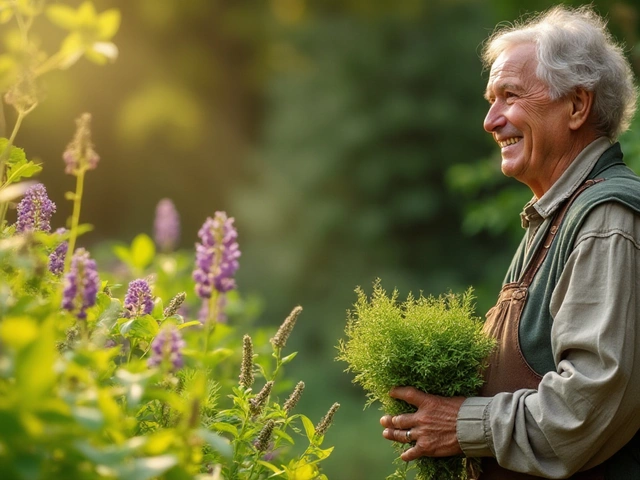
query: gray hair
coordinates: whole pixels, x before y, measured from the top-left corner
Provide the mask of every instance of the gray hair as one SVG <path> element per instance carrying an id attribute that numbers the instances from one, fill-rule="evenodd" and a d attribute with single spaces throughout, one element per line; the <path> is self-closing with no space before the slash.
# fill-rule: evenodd
<path id="1" fill-rule="evenodd" d="M 613 140 L 628 128 L 636 109 L 636 93 L 632 70 L 624 54 L 622 47 L 618 45 L 606 28 L 606 21 L 587 6 L 574 9 L 560 5 L 518 24 L 499 26 L 486 42 L 482 52 L 482 58 L 485 68 L 489 68 L 501 53 L 512 46 L 525 43 L 535 43 L 538 63 L 536 76 L 547 84 L 551 98 L 556 99 L 566 95 L 578 87 L 594 92 L 593 113 L 598 131 Z"/>

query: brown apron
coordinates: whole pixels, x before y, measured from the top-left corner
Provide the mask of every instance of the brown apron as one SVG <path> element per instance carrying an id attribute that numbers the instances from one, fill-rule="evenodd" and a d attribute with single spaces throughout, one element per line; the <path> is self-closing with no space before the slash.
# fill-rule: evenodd
<path id="1" fill-rule="evenodd" d="M 496 305 L 487 312 L 484 331 L 497 340 L 497 346 L 489 360 L 489 365 L 485 373 L 485 382 L 479 396 L 490 397 L 502 392 L 514 392 L 520 389 L 537 389 L 542 376 L 535 372 L 527 362 L 520 348 L 518 336 L 520 320 L 528 294 L 528 289 L 535 275 L 545 259 L 555 235 L 569 207 L 575 198 L 587 188 L 600 180 L 588 180 L 565 202 L 556 215 L 543 243 L 534 254 L 519 282 L 509 283 L 503 286 Z M 540 479 L 536 476 L 510 471 L 500 467 L 494 457 L 482 458 L 482 471 L 478 480 L 517 480 Z M 604 468 L 600 466 L 576 474 L 569 478 L 577 480 L 604 480 Z"/>

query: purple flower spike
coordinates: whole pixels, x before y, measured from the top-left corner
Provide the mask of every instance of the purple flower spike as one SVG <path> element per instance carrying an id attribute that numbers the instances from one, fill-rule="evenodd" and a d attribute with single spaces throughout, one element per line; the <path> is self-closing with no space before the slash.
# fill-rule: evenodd
<path id="1" fill-rule="evenodd" d="M 67 310 L 75 314 L 80 319 L 86 319 L 86 310 L 96 304 L 97 294 L 100 287 L 100 282 L 95 261 L 91 259 L 88 252 L 85 249 L 81 248 L 75 252 L 71 261 L 71 266 L 69 271 L 64 278 L 64 285 L 62 307 Z"/>
<path id="2" fill-rule="evenodd" d="M 215 212 L 214 218 L 208 217 L 198 233 L 202 243 L 196 244 L 196 268 L 193 273 L 193 277 L 196 283 L 196 293 L 202 298 L 210 298 L 214 289 L 219 292 L 224 293 L 235 288 L 236 284 L 233 277 L 239 266 L 238 259 L 241 254 L 236 240 L 238 231 L 233 227 L 234 217 L 227 218 L 226 212 Z"/>
<path id="3" fill-rule="evenodd" d="M 68 241 L 61 242 L 49 256 L 49 263 L 48 267 L 51 273 L 55 275 L 60 275 L 63 273 L 66 256 L 68 248 Z M 66 233 L 66 229 L 62 228 L 57 229 L 55 233 L 60 235 Z"/>
<path id="4" fill-rule="evenodd" d="M 186 346 L 179 331 L 175 326 L 162 329 L 152 341 L 151 348 L 151 355 L 148 361 L 148 366 L 153 367 L 160 366 L 165 360 L 170 365 L 172 371 L 180 369 L 183 365 L 182 349 Z"/>
<path id="5" fill-rule="evenodd" d="M 20 202 L 17 207 L 18 216 L 16 226 L 16 232 L 21 233 L 29 231 L 37 231 L 50 232 L 51 229 L 50 222 L 51 217 L 56 210 L 56 205 L 48 198 L 45 186 L 39 183 L 29 188 Z"/>
<path id="6" fill-rule="evenodd" d="M 153 309 L 153 301 L 150 287 L 147 281 L 143 279 L 136 279 L 129 283 L 128 290 L 124 302 L 124 307 L 126 311 L 127 317 L 136 317 L 148 314 L 150 314 Z"/>
<path id="7" fill-rule="evenodd" d="M 155 214 L 154 229 L 154 235 L 155 241 L 162 252 L 171 252 L 177 245 L 180 235 L 180 218 L 173 202 L 167 198 L 163 198 L 157 205 Z"/>

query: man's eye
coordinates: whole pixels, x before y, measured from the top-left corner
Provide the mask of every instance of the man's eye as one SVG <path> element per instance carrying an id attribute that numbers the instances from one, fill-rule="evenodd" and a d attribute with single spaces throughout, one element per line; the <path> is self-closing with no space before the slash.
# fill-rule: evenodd
<path id="1" fill-rule="evenodd" d="M 515 93 L 511 92 L 505 92 L 505 98 L 509 99 L 510 98 L 515 98 L 518 96 Z"/>

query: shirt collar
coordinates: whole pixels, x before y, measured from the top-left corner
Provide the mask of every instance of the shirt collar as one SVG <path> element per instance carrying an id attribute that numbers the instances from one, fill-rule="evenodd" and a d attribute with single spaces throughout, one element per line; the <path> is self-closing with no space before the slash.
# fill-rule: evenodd
<path id="1" fill-rule="evenodd" d="M 528 228 L 531 216 L 538 215 L 545 219 L 554 213 L 562 202 L 571 196 L 585 180 L 597 162 L 600 157 L 611 145 L 610 140 L 606 137 L 599 137 L 584 148 L 565 170 L 560 177 L 540 199 L 534 197 L 525 206 L 521 215 L 522 224 L 523 228 Z"/>

